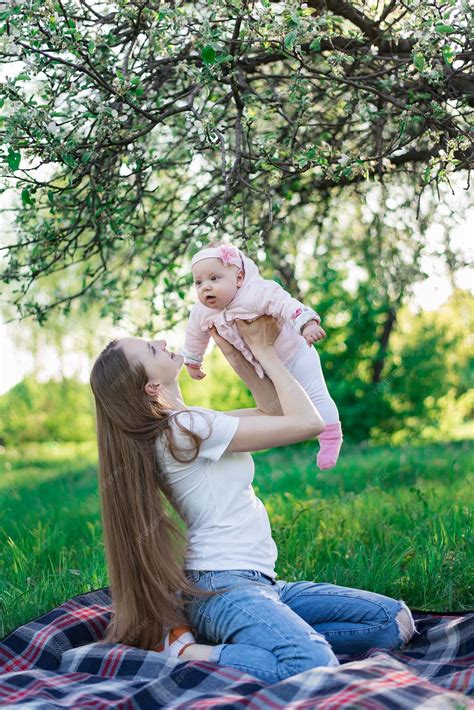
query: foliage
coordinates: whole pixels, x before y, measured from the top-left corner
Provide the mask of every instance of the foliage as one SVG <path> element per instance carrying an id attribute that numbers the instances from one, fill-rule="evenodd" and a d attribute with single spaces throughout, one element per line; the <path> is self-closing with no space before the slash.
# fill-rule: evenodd
<path id="1" fill-rule="evenodd" d="M 357 441 L 366 440 L 399 443 L 416 439 L 428 441 L 457 438 L 456 432 L 474 413 L 474 403 L 472 375 L 474 355 L 470 339 L 474 318 L 474 302 L 469 292 L 456 290 L 450 299 L 437 310 L 412 312 L 408 306 L 399 310 L 395 321 L 391 352 L 385 354 L 384 378 L 374 382 L 373 371 L 379 336 L 386 322 L 386 304 L 371 282 L 362 280 L 351 300 L 338 299 L 337 283 L 327 292 L 325 301 L 329 322 L 338 320 L 340 324 L 333 332 L 329 329 L 330 341 L 327 348 L 319 348 L 329 390 L 337 403 L 347 438 Z"/>
<path id="2" fill-rule="evenodd" d="M 457 289 L 448 301 L 436 311 L 413 313 L 407 306 L 398 313 L 391 352 L 386 356 L 386 377 L 378 382 L 373 381 L 373 365 L 377 336 L 384 323 L 385 305 L 371 282 L 361 282 L 351 298 L 346 292 L 342 300 L 341 275 L 333 272 L 328 275 L 330 286 L 325 295 L 324 306 L 327 311 L 328 345 L 323 342 L 317 345 L 329 390 L 339 409 L 346 442 L 369 440 L 396 444 L 406 442 L 460 439 L 459 432 L 474 413 L 473 351 L 469 335 L 474 327 L 474 303 L 470 293 Z M 89 385 L 66 379 L 38 384 L 30 375 L 0 399 L 0 415 L 4 423 L 3 435 L 7 445 L 52 439 L 59 441 L 86 441 L 95 438 L 93 406 Z M 178 379 L 185 403 L 221 410 L 237 409 L 256 406 L 250 393 L 215 346 L 206 355 L 204 361 L 205 381 L 193 381 L 184 368 Z"/>
<path id="3" fill-rule="evenodd" d="M 94 407 L 89 385 L 72 378 L 39 382 L 33 375 L 29 375 L 0 398 L 0 417 L 2 421 L 2 440 L 8 447 L 34 442 L 48 441 L 67 442 L 84 442 L 93 440 L 95 436 Z M 205 369 L 209 374 L 204 387 L 191 379 L 184 368 L 179 377 L 179 383 L 185 400 L 188 404 L 212 408 L 239 408 L 255 406 L 252 395 L 215 347 L 205 358 Z"/>
<path id="4" fill-rule="evenodd" d="M 46 441 L 51 440 L 71 442 L 86 442 L 95 437 L 95 428 L 93 416 L 93 405 L 88 386 L 73 379 L 51 380 L 45 383 L 38 383 L 31 374 L 0 398 L 0 417 L 3 423 L 2 430 L 2 437 L 7 445 L 38 441 Z"/>
<path id="5" fill-rule="evenodd" d="M 224 358 L 216 346 L 205 355 L 203 369 L 207 377 L 201 381 L 191 380 L 184 367 L 179 378 L 179 382 L 184 401 L 188 404 L 214 409 L 229 410 L 250 407 L 255 407 L 255 403 L 249 390 Z"/>
<path id="6" fill-rule="evenodd" d="M 345 186 L 361 185 L 367 180 L 393 182 L 409 176 L 412 195 L 470 165 L 468 122 L 473 102 L 468 2 L 447 1 L 367 4 L 340 0 L 274 3 L 264 0 L 227 0 L 221 3 L 118 0 L 107 4 L 77 0 L 13 0 L 0 12 L 1 59 L 13 63 L 11 74 L 0 85 L 4 171 L 20 197 L 15 225 L 15 243 L 5 245 L 6 263 L 1 277 L 11 290 L 11 302 L 21 316 L 32 315 L 42 323 L 54 307 L 68 312 L 74 299 L 81 299 L 83 307 L 100 302 L 102 315 L 122 316 L 129 297 L 142 292 L 151 316 L 161 314 L 171 326 L 182 318 L 190 274 L 181 268 L 189 252 L 212 238 L 226 236 L 245 244 L 253 256 L 262 245 L 270 252 L 281 247 L 273 230 L 273 219 L 289 193 L 298 194 L 298 213 Z M 63 276 L 56 288 L 42 289 L 44 275 Z"/>
<path id="7" fill-rule="evenodd" d="M 392 414 L 375 427 L 371 434 L 381 441 L 390 440 L 395 443 L 412 441 L 414 436 L 421 440 L 442 440 L 448 435 L 454 438 L 464 421 L 472 420 L 474 413 L 474 353 L 471 334 L 474 328 L 474 301 L 468 292 L 459 290 L 437 311 L 406 313 L 401 323 L 400 331 L 394 339 L 394 350 L 383 386 L 393 403 Z"/>

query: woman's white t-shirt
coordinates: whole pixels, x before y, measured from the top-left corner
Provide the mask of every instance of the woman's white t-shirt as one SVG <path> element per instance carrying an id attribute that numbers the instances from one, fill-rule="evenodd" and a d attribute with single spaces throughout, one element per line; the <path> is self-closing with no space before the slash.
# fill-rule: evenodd
<path id="1" fill-rule="evenodd" d="M 157 452 L 170 485 L 178 508 L 187 524 L 188 540 L 184 569 L 205 570 L 250 569 L 263 572 L 272 578 L 276 578 L 275 565 L 278 553 L 276 545 L 272 537 L 268 514 L 262 502 L 255 494 L 252 484 L 254 476 L 254 464 L 252 456 L 248 452 L 228 453 L 224 454 L 238 427 L 239 418 L 218 411 L 192 406 L 170 419 L 177 447 L 184 452 L 177 454 L 182 458 L 189 458 L 194 449 L 193 440 L 175 424 L 177 418 L 181 425 L 204 437 L 211 433 L 202 443 L 197 457 L 192 463 L 181 463 L 173 457 L 167 445 L 166 435 L 160 435 L 156 441 Z"/>

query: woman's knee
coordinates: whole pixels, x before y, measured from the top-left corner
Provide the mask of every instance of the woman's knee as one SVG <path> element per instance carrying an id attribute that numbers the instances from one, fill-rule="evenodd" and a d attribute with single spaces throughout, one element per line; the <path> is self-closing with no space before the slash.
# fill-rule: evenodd
<path id="1" fill-rule="evenodd" d="M 316 632 L 310 633 L 310 640 L 304 643 L 299 642 L 295 645 L 297 649 L 297 653 L 294 658 L 280 661 L 277 666 L 277 671 L 280 678 L 282 680 L 310 669 L 318 667 L 322 667 L 339 666 L 340 664 L 330 645 L 324 637 Z"/>

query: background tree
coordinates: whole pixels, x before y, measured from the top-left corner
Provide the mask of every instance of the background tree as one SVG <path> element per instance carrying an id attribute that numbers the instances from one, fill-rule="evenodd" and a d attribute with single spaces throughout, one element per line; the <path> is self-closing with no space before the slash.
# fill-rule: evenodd
<path id="1" fill-rule="evenodd" d="M 149 328 L 156 329 L 183 319 L 189 275 L 186 256 L 210 237 L 228 236 L 256 255 L 262 246 L 289 288 L 297 283 L 273 230 L 274 212 L 289 193 L 298 196 L 295 207 L 302 216 L 306 206 L 318 205 L 321 219 L 336 192 L 373 180 L 392 185 L 406 176 L 412 186 L 414 204 L 425 188 L 470 165 L 471 147 L 468 130 L 473 101 L 472 50 L 468 37 L 469 9 L 467 2 L 376 2 L 371 5 L 337 0 L 275 3 L 238 0 L 214 3 L 116 1 L 107 5 L 79 0 L 14 0 L 0 13 L 3 62 L 21 62 L 21 69 L 0 84 L 5 187 L 15 185 L 21 198 L 16 217 L 14 242 L 4 245 L 5 263 L 1 279 L 10 285 L 12 306 L 20 316 L 32 315 L 42 323 L 56 307 L 67 313 L 78 298 L 84 308 L 100 299 L 104 313 L 120 320 L 130 296 L 140 294 L 150 311 Z M 373 253 L 382 234 L 375 219 L 364 247 Z M 44 277 L 60 273 L 62 282 L 52 291 L 42 287 Z M 372 379 L 377 381 L 384 354 L 383 333 Z"/>

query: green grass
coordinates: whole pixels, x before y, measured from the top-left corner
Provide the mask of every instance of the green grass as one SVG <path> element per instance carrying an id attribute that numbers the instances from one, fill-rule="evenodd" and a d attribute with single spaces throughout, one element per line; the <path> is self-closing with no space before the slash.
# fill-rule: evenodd
<path id="1" fill-rule="evenodd" d="M 367 589 L 405 600 L 411 608 L 438 610 L 473 609 L 472 508 L 474 486 L 472 441 L 414 447 L 367 447 L 345 445 L 336 469 L 320 473 L 315 464 L 317 446 L 311 442 L 255 454 L 256 474 L 253 487 L 268 509 L 279 554 L 276 567 L 280 579 L 324 581 L 345 586 Z M 108 585 L 101 531 L 95 444 L 52 444 L 37 444 L 18 450 L 7 451 L 1 456 L 0 501 L 2 516 L 0 527 L 0 636 L 80 593 Z"/>

